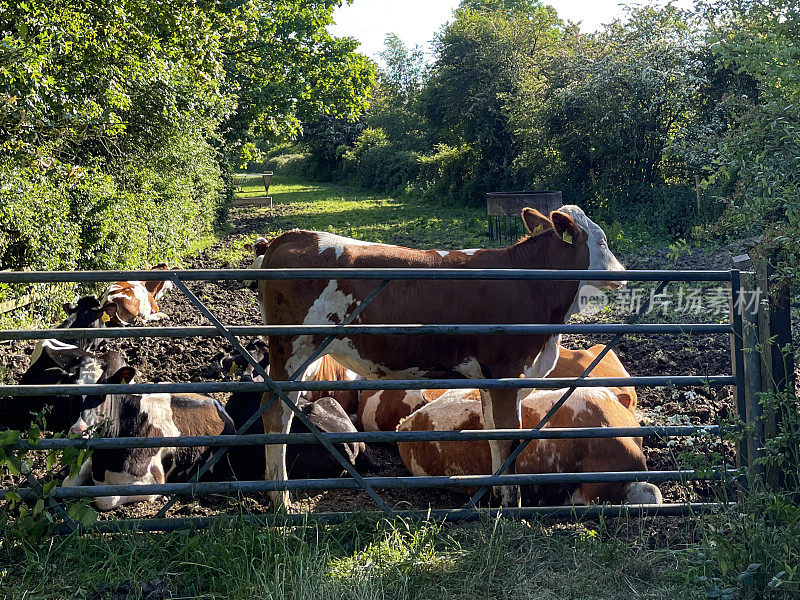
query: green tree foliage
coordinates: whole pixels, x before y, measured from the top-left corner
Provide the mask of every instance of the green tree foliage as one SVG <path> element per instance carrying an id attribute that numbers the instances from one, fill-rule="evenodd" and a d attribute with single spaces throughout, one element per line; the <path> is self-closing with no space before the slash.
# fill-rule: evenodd
<path id="1" fill-rule="evenodd" d="M 778 278 L 800 282 L 800 253 L 796 242 L 800 233 L 800 6 L 797 2 L 771 0 L 764 2 L 723 0 L 705 6 L 705 11 L 709 16 L 709 43 L 715 56 L 725 65 L 752 78 L 756 83 L 756 93 L 726 97 L 725 103 L 735 117 L 719 144 L 716 176 L 735 179 L 736 184 L 728 198 L 730 203 L 724 224 L 727 230 L 742 234 L 764 234 L 774 261 L 779 268 Z"/>
<path id="2" fill-rule="evenodd" d="M 374 68 L 364 57 L 354 53 L 355 41 L 332 37 L 325 29 L 339 0 L 297 0 L 229 2 L 225 0 L 158 2 L 151 0 L 121 0 L 117 2 L 57 2 L 0 0 L 0 268 L 107 268 L 140 266 L 146 260 L 174 260 L 193 239 L 211 228 L 215 218 L 224 215 L 229 157 L 248 157 L 256 139 L 271 140 L 298 134 L 303 124 L 310 128 L 322 119 L 354 120 L 365 110 Z"/>

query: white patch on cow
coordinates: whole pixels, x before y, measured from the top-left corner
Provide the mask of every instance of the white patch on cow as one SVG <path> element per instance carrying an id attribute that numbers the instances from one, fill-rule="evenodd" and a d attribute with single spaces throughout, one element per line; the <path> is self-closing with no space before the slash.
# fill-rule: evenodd
<path id="1" fill-rule="evenodd" d="M 171 394 L 167 393 L 156 393 L 154 394 L 145 394 L 140 397 L 140 411 L 147 416 L 148 423 L 154 427 L 160 429 L 163 437 L 178 437 L 182 434 L 175 424 L 172 413 Z"/>
<path id="2" fill-rule="evenodd" d="M 625 503 L 632 504 L 663 504 L 663 498 L 659 488 L 654 484 L 647 482 L 631 482 L 625 486 Z"/>
<path id="3" fill-rule="evenodd" d="M 90 456 L 81 466 L 78 472 L 74 478 L 67 476 L 62 483 L 62 487 L 78 487 L 83 485 L 88 482 L 91 477 L 92 461 Z"/>
<path id="4" fill-rule="evenodd" d="M 478 251 L 483 249 L 465 249 L 459 251 L 469 256 L 471 256 L 477 252 Z"/>
<path id="5" fill-rule="evenodd" d="M 263 255 L 258 255 L 254 257 L 253 261 L 249 268 L 252 269 L 262 269 L 263 261 L 266 255 L 262 254 Z M 250 287 L 254 282 L 254 280 L 243 280 L 243 285 Z"/>
<path id="6" fill-rule="evenodd" d="M 408 408 L 411 413 L 418 408 L 426 404 L 425 399 L 421 390 L 410 390 L 405 393 L 401 403 Z"/>
<path id="7" fill-rule="evenodd" d="M 321 254 L 330 248 L 333 248 L 337 259 L 341 256 L 346 246 L 370 246 L 375 245 L 390 246 L 385 244 L 377 244 L 373 242 L 369 242 L 341 236 L 326 232 L 313 232 L 317 235 L 318 253 Z"/>
<path id="8" fill-rule="evenodd" d="M 44 347 L 46 347 L 54 351 L 61 351 L 78 349 L 75 345 L 54 339 L 47 339 L 43 340 L 37 340 L 35 347 L 30 359 L 30 364 L 35 363 L 42 354 Z"/>
<path id="9" fill-rule="evenodd" d="M 159 290 L 154 297 L 156 301 L 160 300 L 164 294 L 173 289 L 173 282 L 168 280 L 164 281 L 162 286 Z"/>
<path id="10" fill-rule="evenodd" d="M 361 412 L 361 429 L 364 431 L 380 431 L 379 427 L 377 423 L 377 411 L 381 401 L 383 390 L 365 391 L 362 395 L 363 408 Z"/>
<path id="11" fill-rule="evenodd" d="M 606 236 L 602 229 L 587 216 L 582 209 L 574 205 L 565 205 L 558 210 L 570 215 L 577 225 L 587 233 L 588 237 L 587 241 L 590 257 L 589 270 L 601 270 L 622 271 L 626 270 L 609 248 Z M 581 281 L 582 285 L 589 284 L 599 288 L 609 287 L 609 283 L 616 287 L 622 286 L 623 281 L 615 282 L 589 281 Z"/>
<path id="12" fill-rule="evenodd" d="M 588 505 L 587 500 L 583 496 L 581 489 L 579 488 L 572 493 L 569 499 L 569 502 L 574 505 Z"/>
<path id="13" fill-rule="evenodd" d="M 559 357 L 559 347 L 561 335 L 553 335 L 547 340 L 532 364 L 524 367 L 523 372 L 525 378 L 544 378 L 554 369 Z M 518 390 L 518 401 L 530 394 L 531 388 Z"/>
<path id="14" fill-rule="evenodd" d="M 155 466 L 163 471 L 161 464 L 161 455 L 164 449 L 161 449 L 159 453 L 152 458 L 144 475 L 140 477 L 127 473 L 105 471 L 103 480 L 94 480 L 95 485 L 148 485 L 157 483 L 153 476 L 151 467 Z M 107 511 L 123 504 L 141 501 L 152 502 L 156 501 L 160 495 L 133 495 L 131 496 L 117 496 L 95 497 L 93 502 L 98 509 L 102 511 Z"/>
<path id="15" fill-rule="evenodd" d="M 469 357 L 461 363 L 452 369 L 470 379 L 480 379 L 484 377 L 479 361 L 474 357 Z"/>
<path id="16" fill-rule="evenodd" d="M 443 257 L 447 256 L 450 252 L 451 251 L 440 250 L 436 250 L 436 253 Z"/>

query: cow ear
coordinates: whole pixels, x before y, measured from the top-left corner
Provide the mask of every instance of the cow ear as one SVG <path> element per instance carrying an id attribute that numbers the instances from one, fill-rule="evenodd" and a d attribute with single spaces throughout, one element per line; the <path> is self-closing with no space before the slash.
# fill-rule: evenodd
<path id="1" fill-rule="evenodd" d="M 145 267 L 143 268 L 147 270 L 152 269 L 152 265 L 148 262 L 145 262 L 144 266 Z"/>
<path id="2" fill-rule="evenodd" d="M 107 383 L 111 384 L 126 383 L 130 383 L 134 378 L 136 372 L 134 368 L 129 366 L 124 366 L 117 370 L 109 379 L 108 377 Z"/>
<path id="3" fill-rule="evenodd" d="M 529 234 L 535 236 L 551 228 L 552 224 L 548 218 L 537 210 L 530 208 L 524 208 L 522 212 L 522 220 L 525 227 Z"/>
<path id="4" fill-rule="evenodd" d="M 248 251 L 252 251 L 253 249 L 253 245 L 250 243 L 245 243 L 244 245 L 244 249 Z"/>
<path id="5" fill-rule="evenodd" d="M 618 391 L 616 394 L 618 401 L 626 408 L 630 409 L 633 402 L 631 395 L 627 392 L 623 391 Z"/>
<path id="6" fill-rule="evenodd" d="M 115 315 L 117 311 L 117 307 L 116 303 L 112 302 L 108 302 L 101 307 L 101 312 L 106 315 L 109 319 Z"/>
<path id="7" fill-rule="evenodd" d="M 550 216 L 552 222 L 557 234 L 565 244 L 572 244 L 574 239 L 579 234 L 580 229 L 571 216 L 566 213 L 559 211 L 553 211 Z"/>
<path id="8" fill-rule="evenodd" d="M 63 307 L 64 312 L 68 315 L 72 314 L 75 310 L 74 304 L 70 303 L 65 303 L 64 302 Z"/>
<path id="9" fill-rule="evenodd" d="M 169 268 L 166 262 L 160 262 L 153 268 L 160 269 L 169 269 Z"/>

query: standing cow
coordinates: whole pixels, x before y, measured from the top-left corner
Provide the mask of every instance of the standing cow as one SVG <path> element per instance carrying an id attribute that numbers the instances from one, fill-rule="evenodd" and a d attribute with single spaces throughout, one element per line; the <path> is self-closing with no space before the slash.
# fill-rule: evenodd
<path id="1" fill-rule="evenodd" d="M 453 251 L 419 250 L 355 240 L 323 232 L 293 230 L 271 240 L 262 261 L 262 268 L 425 268 L 625 270 L 608 248 L 605 233 L 576 206 L 565 206 L 547 216 L 527 207 L 521 214 L 529 235 L 509 248 Z M 325 351 L 352 371 L 371 379 L 434 378 L 448 375 L 475 378 L 546 377 L 558 359 L 558 335 L 498 336 L 367 336 L 339 337 Z M 442 324 L 563 323 L 576 308 L 581 281 L 404 280 L 391 282 L 359 316 L 359 324 Z M 376 286 L 373 280 L 262 280 L 258 286 L 263 318 L 268 325 L 297 324 L 333 325 L 341 323 Z M 269 336 L 271 376 L 285 381 L 323 340 L 324 336 Z M 512 388 L 481 391 L 484 420 L 486 428 L 520 428 L 520 393 Z M 263 415 L 265 432 L 289 432 L 293 413 L 276 402 Z M 267 478 L 286 481 L 285 445 L 266 446 Z M 513 441 L 491 441 L 491 466 L 497 470 L 510 454 Z M 519 505 L 519 489 L 513 485 L 499 489 L 503 506 Z M 274 492 L 270 495 L 276 507 L 289 504 L 289 492 Z M 587 281 L 598 287 L 619 287 L 619 282 L 593 281 L 587 272 Z M 296 401 L 299 394 L 292 392 L 289 399 Z"/>

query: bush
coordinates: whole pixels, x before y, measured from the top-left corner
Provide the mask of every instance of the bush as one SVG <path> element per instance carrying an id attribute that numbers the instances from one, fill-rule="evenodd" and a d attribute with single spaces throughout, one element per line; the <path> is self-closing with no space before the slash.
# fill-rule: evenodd
<path id="1" fill-rule="evenodd" d="M 199 235 L 210 231 L 226 210 L 223 179 L 215 151 L 200 137 L 189 132 L 176 137 L 173 143 L 150 156 L 128 164 L 124 171 L 113 171 L 101 163 L 85 169 L 46 160 L 22 168 L 8 161 L 0 165 L 0 269 L 62 270 L 139 269 L 147 262 L 167 261 L 171 266 L 179 262 L 183 253 Z M 49 316 L 64 300 L 71 300 L 79 291 L 78 286 L 57 286 L 58 292 L 46 294 L 47 302 L 35 307 L 39 316 Z M 0 287 L 0 300 L 17 297 L 27 292 L 20 286 Z"/>
<path id="2" fill-rule="evenodd" d="M 434 154 L 423 156 L 420 160 L 420 168 L 415 187 L 426 197 L 449 204 L 467 204 L 472 205 L 479 204 L 485 200 L 485 190 L 477 180 L 479 166 L 477 152 L 469 146 L 464 144 L 457 147 L 439 144 Z"/>

